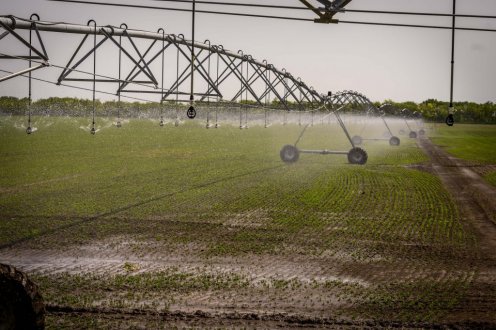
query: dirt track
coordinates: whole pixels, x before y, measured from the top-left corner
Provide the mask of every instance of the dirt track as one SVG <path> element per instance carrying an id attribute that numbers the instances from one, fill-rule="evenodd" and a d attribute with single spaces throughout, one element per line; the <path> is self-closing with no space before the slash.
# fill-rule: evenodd
<path id="1" fill-rule="evenodd" d="M 494 266 L 496 259 L 496 188 L 492 186 L 460 160 L 450 155 L 427 139 L 421 139 L 419 145 L 431 159 L 431 166 L 433 171 L 442 181 L 447 190 L 448 190 L 457 204 L 463 218 L 467 221 L 467 225 L 472 226 L 478 236 L 481 252 L 481 257 Z"/>
<path id="2" fill-rule="evenodd" d="M 430 156 L 432 170 L 441 180 L 457 204 L 462 218 L 477 236 L 479 248 L 479 254 L 477 259 L 472 261 L 478 271 L 464 301 L 461 305 L 464 309 L 457 310 L 449 317 L 453 320 L 467 319 L 478 320 L 484 319 L 496 323 L 496 197 L 496 189 L 489 184 L 462 161 L 448 154 L 440 147 L 435 145 L 428 139 L 420 139 L 419 146 Z"/>

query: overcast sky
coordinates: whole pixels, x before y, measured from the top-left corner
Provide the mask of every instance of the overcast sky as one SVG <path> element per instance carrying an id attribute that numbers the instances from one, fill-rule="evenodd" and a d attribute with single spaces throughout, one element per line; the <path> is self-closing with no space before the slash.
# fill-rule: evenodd
<path id="1" fill-rule="evenodd" d="M 285 68 L 296 77 L 300 77 L 319 92 L 346 90 L 357 90 L 376 102 L 387 99 L 421 101 L 431 98 L 449 101 L 451 34 L 449 30 L 440 30 L 385 27 L 346 24 L 328 25 L 304 22 L 199 14 L 197 24 L 197 40 L 209 39 L 214 44 L 222 44 L 226 48 L 235 51 L 239 49 L 259 60 L 266 59 L 279 68 Z M 33 13 L 38 13 L 42 20 L 85 24 L 90 19 L 94 19 L 100 25 L 119 25 L 124 22 L 131 28 L 155 31 L 162 26 L 168 33 L 183 34 L 189 39 L 191 35 L 191 13 L 59 3 L 42 0 L 1 0 L 1 15 L 9 14 L 27 18 Z M 496 33 L 458 31 L 456 37 L 455 101 L 496 102 Z M 450 13 L 453 0 L 353 0 L 347 8 Z M 44 34 L 52 64 L 65 64 L 82 37 L 78 35 L 64 36 L 54 33 Z M 433 18 L 346 13 L 338 15 L 341 20 L 362 20 L 450 26 L 451 18 Z M 470 14 L 496 15 L 496 0 L 457 0 L 457 13 Z M 33 98 L 53 96 L 73 96 L 90 98 L 92 94 L 38 83 L 34 86 Z M 16 78 L 0 84 L 0 95 L 10 95 L 22 97 L 27 95 L 27 83 L 25 78 Z M 458 19 L 458 26 L 488 28 L 496 29 L 496 20 L 482 19 Z M 305 11 L 257 11 L 262 14 L 283 15 L 313 18 L 313 13 Z M 110 0 L 115 2 L 172 7 L 171 3 L 147 0 Z M 54 80 L 60 72 L 54 69 L 36 72 L 35 76 Z M 0 59 L 0 69 L 13 70 L 20 68 L 22 64 Z M 257 2 L 300 6 L 298 0 L 283 0 L 261 1 Z M 0 40 L 1 52 L 13 49 L 11 39 Z M 197 9 L 235 11 L 235 9 L 198 5 Z M 230 0 L 253 3 L 257 0 Z M 237 9 L 246 12 L 252 12 L 247 9 Z"/>

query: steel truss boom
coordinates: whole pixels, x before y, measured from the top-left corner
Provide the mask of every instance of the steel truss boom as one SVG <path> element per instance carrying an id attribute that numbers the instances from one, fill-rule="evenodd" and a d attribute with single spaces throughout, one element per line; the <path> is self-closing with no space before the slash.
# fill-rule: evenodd
<path id="1" fill-rule="evenodd" d="M 364 95 L 358 92 L 354 91 L 343 91 L 334 94 L 329 97 L 329 102 L 332 107 L 338 106 L 339 107 L 344 107 L 348 105 L 354 107 L 360 107 L 365 110 L 367 116 L 372 115 L 380 116 L 382 120 L 390 135 L 393 136 L 392 132 L 384 117 L 385 113 L 374 105 L 371 100 Z"/>
<path id="2" fill-rule="evenodd" d="M 311 105 L 319 106 L 325 98 L 300 79 L 295 77 L 284 69 L 279 69 L 265 60 L 259 61 L 241 51 L 236 52 L 225 49 L 220 45 L 213 45 L 208 41 L 202 42 L 187 40 L 181 35 L 167 34 L 161 29 L 157 32 L 128 29 L 124 23 L 120 27 L 110 26 L 84 25 L 35 21 L 7 16 L 0 16 L 0 41 L 9 34 L 15 35 L 17 39 L 34 51 L 38 56 L 32 58 L 33 63 L 43 65 L 32 67 L 26 70 L 34 70 L 48 65 L 49 48 L 46 53 L 42 42 L 43 52 L 36 49 L 20 34 L 21 30 L 35 31 L 41 40 L 40 32 L 49 32 L 80 35 L 84 36 L 64 66 L 52 65 L 62 69 L 56 83 L 61 84 L 65 81 L 111 83 L 117 85 L 116 94 L 133 93 L 159 94 L 162 101 L 170 100 L 183 101 L 179 96 L 189 95 L 190 91 L 180 90 L 195 74 L 195 80 L 201 78 L 204 85 L 197 84 L 195 94 L 202 101 L 211 97 L 223 100 L 227 95 L 224 87 L 230 86 L 233 79 L 237 80 L 241 86 L 231 99 L 233 101 L 240 100 L 245 93 L 249 94 L 251 99 L 259 105 L 266 105 L 268 96 L 272 96 L 286 110 L 301 110 Z M 84 62 L 91 61 L 91 57 L 109 56 L 107 50 L 103 50 L 103 44 L 109 44 L 119 51 L 119 73 L 118 78 L 104 76 L 91 72 L 84 72 L 80 68 Z M 163 76 L 164 70 L 163 60 L 161 71 L 157 68 L 159 60 L 167 52 L 177 56 L 177 61 L 170 65 L 177 73 L 172 82 L 159 81 L 158 77 Z M 27 60 L 26 56 L 4 54 L 7 50 L 3 46 L 0 58 Z M 131 64 L 127 74 L 121 64 L 121 57 Z M 77 73 L 84 73 L 92 76 L 88 78 L 73 77 Z M 2 78 L 6 80 L 28 71 L 24 71 Z M 211 62 L 217 63 L 215 70 L 211 70 Z M 131 85 L 140 87 L 137 89 L 130 89 Z M 179 67 L 180 59 L 185 66 Z M 149 44 L 143 49 L 142 43 Z M 194 57 L 190 56 L 194 48 Z"/>
<path id="3" fill-rule="evenodd" d="M 359 106 L 365 109 L 368 114 L 378 113 L 379 109 L 375 107 L 375 105 L 364 95 L 358 92 L 349 90 L 345 91 L 338 92 L 331 95 L 328 100 L 329 104 L 334 107 L 337 106 L 339 107 L 348 105 L 353 106 Z"/>

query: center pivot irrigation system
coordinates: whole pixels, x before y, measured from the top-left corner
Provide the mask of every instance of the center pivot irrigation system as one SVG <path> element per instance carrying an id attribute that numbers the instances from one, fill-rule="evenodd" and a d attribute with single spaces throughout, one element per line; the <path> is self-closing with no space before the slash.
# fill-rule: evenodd
<path id="1" fill-rule="evenodd" d="M 218 104 L 241 103 L 251 98 L 257 106 L 265 109 L 265 127 L 269 126 L 267 122 L 267 110 L 272 97 L 277 100 L 284 112 L 285 124 L 288 111 L 311 112 L 313 121 L 313 114 L 320 110 L 331 112 L 327 116 L 334 115 L 352 147 L 350 151 L 312 150 L 301 150 L 296 147 L 309 125 L 305 127 L 295 144 L 284 146 L 280 153 L 281 159 L 287 163 L 295 163 L 301 153 L 320 154 L 324 155 L 337 154 L 347 155 L 351 164 L 365 164 L 368 157 L 366 151 L 358 147 L 364 140 L 382 141 L 387 140 L 391 146 L 398 146 L 401 140 L 393 134 L 381 109 L 377 109 L 367 97 L 357 92 L 346 91 L 324 96 L 284 69 L 280 70 L 265 60 L 259 61 L 241 51 L 234 52 L 227 50 L 221 45 L 213 45 L 207 39 L 203 43 L 185 39 L 183 35 L 166 34 L 163 29 L 153 32 L 129 29 L 125 23 L 117 26 L 98 26 L 94 20 L 88 21 L 87 25 L 47 22 L 41 21 L 38 15 L 34 14 L 28 19 L 0 15 L 0 27 L 5 31 L 0 34 L 0 40 L 10 36 L 29 50 L 29 55 L 9 54 L 2 49 L 0 59 L 29 62 L 29 68 L 0 77 L 0 82 L 19 76 L 28 76 L 29 105 L 31 104 L 32 82 L 32 71 L 50 67 L 59 71 L 58 77 L 54 84 L 79 88 L 66 83 L 91 84 L 91 88 L 81 88 L 92 92 L 93 104 L 91 134 L 96 134 L 95 121 L 95 107 L 97 84 L 109 84 L 114 87 L 118 101 L 131 94 L 157 95 L 161 105 L 160 126 L 164 125 L 162 110 L 162 102 L 188 102 L 184 95 L 195 95 L 199 102 L 213 100 Z M 367 117 L 379 116 L 388 133 L 388 138 L 352 136 L 340 115 L 343 110 L 366 111 Z M 69 59 L 62 64 L 51 63 L 48 55 L 52 50 L 46 48 L 41 34 L 47 32 L 83 35 Z M 109 45 L 114 51 L 117 61 L 114 74 L 103 75 L 97 72 L 98 56 L 109 56 Z M 187 83 L 192 82 L 195 74 L 202 79 L 197 84 L 205 89 L 201 92 L 187 91 Z M 223 87 L 233 83 L 239 82 L 239 90 L 227 100 Z M 243 125 L 243 108 L 240 109 L 240 128 L 247 128 L 247 105 L 245 111 L 245 121 Z M 165 70 L 171 67 L 176 74 L 166 80 Z M 27 134 L 31 134 L 31 107 L 29 107 Z M 195 118 L 196 111 L 191 105 L 187 112 L 188 117 Z M 83 71 L 83 66 L 92 64 L 92 71 Z M 166 64 L 165 57 L 172 55 L 174 61 Z M 116 126 L 121 127 L 119 111 Z M 209 113 L 207 113 L 207 128 L 212 127 L 209 123 Z"/>
<path id="2" fill-rule="evenodd" d="M 364 140 L 373 141 L 388 141 L 391 146 L 400 146 L 400 138 L 394 135 L 385 118 L 386 115 L 385 108 L 393 106 L 387 104 L 380 108 L 378 108 L 364 95 L 354 91 L 344 91 L 333 94 L 329 92 L 327 97 L 324 101 L 324 108 L 331 112 L 326 116 L 334 115 L 351 145 L 352 149 L 348 151 L 316 150 L 310 150 L 298 149 L 297 145 L 305 133 L 308 126 L 305 126 L 294 145 L 285 145 L 280 152 L 280 156 L 283 161 L 290 164 L 298 161 L 300 154 L 342 155 L 348 155 L 348 161 L 352 164 L 366 164 L 368 157 L 366 151 L 359 147 Z M 366 113 L 367 117 L 375 115 L 379 117 L 387 130 L 386 133 L 387 137 L 377 138 L 364 138 L 359 135 L 351 136 L 349 128 L 345 124 L 340 114 L 342 110 L 354 111 L 358 110 Z M 422 119 L 416 113 L 412 114 L 409 110 L 405 109 L 401 112 L 401 116 L 407 126 L 410 130 L 410 138 L 417 138 L 417 133 L 411 129 L 407 119 L 413 116 L 418 120 Z M 426 133 L 422 128 L 418 133 L 422 135 Z M 362 132 L 366 129 L 364 125 Z"/>
<path id="3" fill-rule="evenodd" d="M 256 18 L 277 19 L 297 21 L 303 21 L 328 24 L 354 24 L 374 26 L 404 27 L 422 29 L 450 30 L 451 34 L 451 65 L 450 100 L 447 117 L 445 121 L 448 126 L 454 126 L 454 108 L 453 101 L 455 58 L 455 30 L 478 32 L 496 32 L 496 29 L 471 27 L 460 27 L 456 25 L 456 18 L 473 19 L 496 19 L 496 16 L 489 15 L 457 14 L 456 0 L 452 0 L 452 13 L 417 12 L 359 9 L 352 9 L 344 8 L 353 0 L 293 0 L 305 6 L 279 5 L 221 1 L 189 0 L 155 0 L 170 3 L 192 4 L 192 9 L 172 7 L 152 6 L 137 4 L 98 1 L 80 0 L 46 0 L 56 2 L 67 3 L 72 5 L 81 4 L 95 6 L 106 6 L 130 8 L 184 12 L 192 12 L 192 40 L 195 40 L 195 13 L 222 15 L 241 16 Z M 395 23 L 371 21 L 343 20 L 335 18 L 336 14 L 357 13 L 403 16 L 436 17 L 444 17 L 451 18 L 452 22 L 451 26 Z M 196 4 L 204 6 L 259 9 L 264 10 L 263 14 L 212 10 L 196 10 Z M 273 15 L 267 14 L 270 10 L 302 11 L 311 11 L 317 17 L 312 19 L 303 17 Z M 190 101 L 191 105 L 188 111 L 188 117 L 193 118 L 196 114 L 194 107 L 193 80 L 194 76 L 192 73 L 191 80 Z M 191 53 L 192 72 L 195 44 L 192 42 Z"/>
<path id="4" fill-rule="evenodd" d="M 30 54 L 9 54 L 4 47 L 0 52 L 0 59 L 30 62 L 28 68 L 15 72 L 11 72 L 0 78 L 0 82 L 19 76 L 27 76 L 29 80 L 29 102 L 31 102 L 32 86 L 32 71 L 46 68 L 59 70 L 57 81 L 53 84 L 84 89 L 92 92 L 93 100 L 93 120 L 91 132 L 95 134 L 95 103 L 98 84 L 107 84 L 115 86 L 115 94 L 120 102 L 121 97 L 153 102 L 128 96 L 132 94 L 157 95 L 160 102 L 190 102 L 183 97 L 190 94 L 187 83 L 192 81 L 193 74 L 197 76 L 196 90 L 204 91 L 192 93 L 197 97 L 199 102 L 215 101 L 220 103 L 245 102 L 250 98 L 259 107 L 267 108 L 274 98 L 285 111 L 311 109 L 319 106 L 323 100 L 323 96 L 310 86 L 284 69 L 279 69 L 265 60 L 259 61 L 240 50 L 236 52 L 225 49 L 222 45 L 214 45 L 208 40 L 197 42 L 185 39 L 183 35 L 166 34 L 163 29 L 153 32 L 129 29 L 124 23 L 119 26 L 99 26 L 92 19 L 86 25 L 46 22 L 39 21 L 38 15 L 34 14 L 28 20 L 11 16 L 0 16 L 0 41 L 8 36 L 13 37 L 17 43 L 27 48 Z M 50 62 L 49 54 L 57 50 L 45 48 L 42 33 L 51 32 L 78 35 L 83 35 L 67 62 L 57 64 Z M 97 63 L 102 57 L 115 56 L 116 60 L 115 73 L 103 75 L 97 72 Z M 237 84 L 241 87 L 232 95 L 227 95 L 226 87 Z M 67 83 L 91 84 L 91 88 L 84 88 L 68 85 Z M 83 71 L 82 66 L 92 64 L 92 71 Z M 27 132 L 31 134 L 30 112 Z M 167 69 L 174 71 L 173 75 L 165 75 Z M 101 50 L 106 46 L 106 51 Z M 170 60 L 167 64 L 166 57 Z"/>
<path id="5" fill-rule="evenodd" d="M 192 39 L 188 40 L 182 35 L 166 34 L 162 28 L 154 32 L 131 29 L 124 23 L 119 26 L 99 25 L 92 19 L 85 25 L 41 21 L 38 15 L 34 14 L 28 19 L 11 16 L 0 16 L 0 40 L 10 37 L 28 49 L 28 54 L 12 54 L 4 46 L 0 52 L 0 59 L 29 62 L 28 68 L 15 72 L 0 70 L 8 75 L 0 77 L 0 82 L 19 76 L 28 77 L 29 108 L 27 133 L 32 134 L 31 118 L 32 80 L 36 80 L 91 91 L 93 100 L 91 134 L 96 134 L 95 121 L 96 93 L 115 94 L 120 102 L 121 97 L 151 102 L 155 101 L 128 96 L 132 94 L 157 95 L 160 103 L 160 126 L 164 126 L 163 102 L 172 102 L 176 104 L 190 103 L 186 114 L 190 118 L 196 118 L 195 102 L 210 102 L 211 98 L 217 104 L 240 104 L 240 128 L 247 128 L 247 108 L 252 107 L 262 107 L 265 112 L 265 127 L 269 126 L 267 113 L 272 99 L 276 100 L 280 109 L 285 110 L 284 120 L 289 112 L 295 110 L 301 113 L 309 112 L 313 115 L 317 109 L 324 109 L 335 115 L 352 146 L 352 151 L 298 150 L 296 146 L 306 130 L 307 125 L 294 146 L 285 146 L 280 157 L 287 162 L 296 162 L 300 153 L 347 154 L 351 163 L 364 164 L 367 160 L 367 153 L 357 146 L 365 140 L 388 141 L 391 146 L 398 146 L 401 140 L 393 134 L 386 120 L 384 109 L 377 109 L 367 97 L 355 92 L 347 91 L 335 94 L 322 95 L 284 69 L 278 69 L 265 60 L 259 61 L 240 50 L 236 52 L 225 49 L 222 45 L 212 45 L 210 41 L 199 42 L 195 40 L 195 13 L 243 16 L 304 21 L 319 23 L 361 24 L 451 30 L 451 65 L 450 106 L 446 124 L 453 126 L 453 91 L 455 30 L 492 32 L 496 30 L 479 28 L 457 27 L 455 23 L 456 17 L 494 19 L 494 16 L 456 14 L 456 0 L 453 0 L 453 14 L 344 9 L 352 0 L 298 0 L 304 7 L 248 3 L 186 0 L 160 0 L 170 2 L 192 4 L 192 9 L 169 8 L 138 5 L 75 0 L 47 0 L 75 4 L 127 7 L 158 10 L 172 10 L 192 13 Z M 452 17 L 452 27 L 338 20 L 334 15 L 346 12 L 356 13 Z M 382 137 L 362 137 L 363 130 L 352 138 L 338 111 L 351 108 L 365 110 L 367 117 L 378 116 L 387 130 Z M 45 48 L 43 37 L 45 32 L 78 35 L 83 36 L 68 59 L 61 63 L 53 63 L 48 56 L 56 50 Z M 203 10 L 196 10 L 196 4 L 207 5 L 261 8 L 265 10 L 310 10 L 318 17 L 313 19 Z M 115 56 L 117 64 L 113 73 L 97 72 L 97 63 L 104 57 Z M 60 70 L 55 82 L 32 77 L 32 71 L 49 68 Z M 416 138 L 417 134 L 411 127 L 408 118 L 419 119 L 417 115 L 403 111 L 402 115 L 412 138 Z M 97 84 L 115 85 L 115 93 L 103 92 L 96 88 Z M 240 86 L 234 95 L 227 96 L 225 87 L 236 83 Z M 69 85 L 68 83 L 84 84 L 91 83 L 91 88 Z M 216 125 L 210 125 L 210 115 L 207 111 L 207 127 L 218 127 L 216 119 Z M 420 136 L 425 132 L 416 120 Z M 175 76 L 165 72 L 169 69 L 175 70 Z M 119 111 L 116 127 L 121 127 Z M 312 5 L 311 1 L 317 1 L 322 7 Z M 113 55 L 109 55 L 109 47 L 115 49 Z M 254 100 L 255 106 L 243 105 Z M 93 70 L 83 68 L 91 64 Z M 243 108 L 245 113 L 245 122 L 243 125 Z"/>
<path id="6" fill-rule="evenodd" d="M 400 139 L 393 134 L 385 118 L 385 113 L 383 109 L 379 109 L 363 94 L 353 91 L 342 91 L 331 96 L 330 101 L 331 106 L 345 106 L 354 109 L 360 109 L 365 111 L 367 117 L 379 116 L 379 117 L 387 130 L 387 137 L 371 137 L 365 138 L 360 135 L 355 135 L 351 138 L 354 145 L 360 145 L 364 141 L 388 141 L 391 146 L 400 146 Z M 362 134 L 366 127 L 367 121 L 362 129 L 360 134 Z"/>
<path id="7" fill-rule="evenodd" d="M 342 105 L 338 108 L 333 107 L 337 102 L 330 91 L 324 101 L 324 109 L 331 112 L 326 116 L 334 115 L 352 147 L 349 151 L 336 151 L 324 149 L 325 150 L 312 150 L 298 149 L 297 145 L 302 138 L 307 129 L 310 124 L 307 124 L 303 129 L 294 145 L 285 145 L 280 152 L 280 156 L 283 161 L 288 164 L 294 163 L 298 161 L 300 154 L 309 154 L 332 155 L 347 155 L 349 163 L 362 165 L 366 163 L 368 158 L 366 151 L 359 147 L 357 147 L 340 115 L 340 111 L 347 107 L 346 106 L 343 99 L 339 101 Z M 348 92 L 340 93 L 337 95 L 345 94 Z"/>
<path id="8" fill-rule="evenodd" d="M 412 113 L 409 109 L 403 109 L 401 112 L 401 116 L 404 120 L 405 124 L 409 131 L 409 137 L 415 139 L 419 135 L 424 135 L 426 131 L 422 128 L 418 131 L 418 135 L 417 132 L 410 125 L 408 121 L 409 120 L 414 120 L 416 125 L 420 126 L 419 122 L 418 122 L 421 118 L 422 117 L 420 113 L 416 112 L 416 111 Z"/>
<path id="9" fill-rule="evenodd" d="M 0 17 L 0 25 L 5 31 L 0 36 L 0 40 L 10 35 L 29 50 L 29 56 L 2 53 L 0 59 L 10 60 L 29 61 L 29 67 L 0 78 L 0 82 L 27 74 L 29 79 L 29 102 L 31 102 L 32 86 L 32 71 L 44 68 L 54 68 L 60 71 L 57 80 L 54 84 L 67 86 L 66 82 L 90 83 L 93 100 L 93 105 L 91 134 L 95 134 L 95 114 L 96 84 L 115 84 L 118 99 L 130 93 L 142 93 L 158 95 L 160 101 L 187 102 L 182 96 L 189 93 L 180 89 L 195 72 L 203 79 L 205 91 L 194 94 L 202 100 L 213 98 L 218 102 L 241 102 L 248 99 L 249 94 L 256 102 L 257 106 L 267 108 L 267 102 L 272 96 L 278 100 L 286 114 L 290 111 L 306 112 L 308 108 L 313 109 L 312 116 L 315 111 L 324 109 L 335 115 L 352 147 L 351 151 L 309 150 L 299 150 L 295 147 L 310 124 L 306 126 L 294 146 L 285 146 L 281 152 L 281 158 L 288 163 L 297 161 L 300 153 L 337 154 L 346 154 L 350 163 L 357 164 L 365 164 L 367 160 L 367 153 L 356 145 L 338 111 L 348 107 L 366 107 L 367 111 L 378 111 L 367 98 L 359 93 L 347 91 L 333 95 L 323 96 L 284 69 L 277 69 L 266 61 L 258 61 L 240 51 L 236 52 L 228 51 L 220 45 L 212 45 L 208 40 L 203 43 L 192 42 L 179 35 L 165 34 L 163 29 L 153 32 L 130 30 L 124 23 L 120 27 L 108 26 L 99 26 L 92 20 L 86 25 L 79 25 L 62 23 L 40 22 L 37 15 L 33 14 L 29 20 L 12 17 Z M 45 47 L 41 32 L 59 32 L 73 34 L 79 34 L 83 36 L 65 65 L 57 65 L 49 62 L 49 52 Z M 106 42 L 115 48 L 118 61 L 116 77 L 99 74 L 96 69 L 98 51 Z M 167 51 L 174 51 L 175 59 L 173 64 L 176 74 L 166 88 L 164 55 Z M 241 88 L 227 101 L 223 101 L 224 95 L 222 88 L 229 82 L 229 78 L 239 82 Z M 86 72 L 79 68 L 87 61 L 92 64 L 93 72 Z M 26 133 L 32 134 L 30 106 Z M 140 50 L 136 40 L 148 41 L 148 45 Z M 182 59 L 189 63 L 181 72 L 178 62 Z M 124 73 L 123 58 L 127 59 L 131 64 Z M 194 44 L 196 51 L 192 61 L 189 52 Z M 19 31 L 27 32 L 28 38 L 23 37 Z M 120 114 L 115 127 L 120 127 Z M 240 118 L 240 128 L 247 127 L 247 123 L 243 126 Z M 163 126 L 163 117 L 161 116 L 159 125 Z M 384 124 L 392 134 L 383 117 Z M 193 72 L 189 71 L 192 63 Z"/>

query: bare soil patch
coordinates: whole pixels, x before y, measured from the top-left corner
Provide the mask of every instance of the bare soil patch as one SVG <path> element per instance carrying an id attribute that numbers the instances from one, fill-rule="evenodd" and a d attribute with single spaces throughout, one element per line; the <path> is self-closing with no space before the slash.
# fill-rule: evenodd
<path id="1" fill-rule="evenodd" d="M 472 228 L 477 235 L 479 250 L 478 257 L 471 261 L 478 270 L 464 300 L 460 305 L 447 319 L 452 320 L 468 319 L 477 320 L 484 320 L 496 322 L 496 215 L 496 188 L 487 183 L 474 169 L 473 165 L 469 165 L 445 152 L 441 147 L 434 145 L 429 139 L 420 139 L 419 146 L 431 157 L 431 166 L 435 174 L 439 176 L 445 186 L 449 191 L 456 202 L 466 225 Z M 480 169 L 481 167 L 474 167 Z"/>

